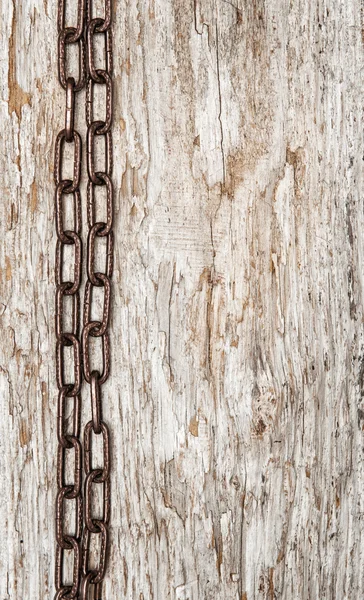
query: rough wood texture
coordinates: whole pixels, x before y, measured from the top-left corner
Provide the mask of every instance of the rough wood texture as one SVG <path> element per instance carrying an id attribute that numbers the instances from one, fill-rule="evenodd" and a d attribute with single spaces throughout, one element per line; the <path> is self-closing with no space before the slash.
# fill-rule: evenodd
<path id="1" fill-rule="evenodd" d="M 137 600 L 362 600 L 364 596 L 363 543 L 364 487 L 363 471 L 364 387 L 363 273 L 364 247 L 363 177 L 363 13 L 360 0 L 152 0 L 142 1 L 115 0 L 115 64 L 116 118 L 114 131 L 117 241 L 112 332 L 113 364 L 103 414 L 113 427 L 112 550 L 104 597 Z M 0 600 L 53 599 L 56 394 L 54 367 L 54 235 L 52 166 L 55 135 L 62 126 L 64 98 L 56 77 L 56 0 L 2 1 L 1 6 L 1 228 L 1 428 L 0 439 L 2 524 Z M 89 414 L 88 397 L 84 394 L 85 415 Z"/>

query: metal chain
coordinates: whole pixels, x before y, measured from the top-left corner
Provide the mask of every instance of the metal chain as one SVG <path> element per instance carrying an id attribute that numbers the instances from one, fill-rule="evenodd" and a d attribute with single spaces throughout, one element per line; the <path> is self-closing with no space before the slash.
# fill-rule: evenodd
<path id="1" fill-rule="evenodd" d="M 58 0 L 58 75 L 60 83 L 66 92 L 65 127 L 57 136 L 55 146 L 54 180 L 56 185 L 55 196 L 55 219 L 57 236 L 55 270 L 56 288 L 55 311 L 56 347 L 56 372 L 58 391 L 57 435 L 58 439 L 57 472 L 58 491 L 56 501 L 56 567 L 55 571 L 56 599 L 67 598 L 75 598 L 78 594 L 80 582 L 82 515 L 81 462 L 80 424 L 81 406 L 81 363 L 80 324 L 80 294 L 82 253 L 81 226 L 81 202 L 80 189 L 82 142 L 81 137 L 74 127 L 75 95 L 86 85 L 86 64 L 84 32 L 85 9 L 84 0 L 79 0 L 77 22 L 75 27 L 65 27 L 65 0 Z M 79 59 L 78 75 L 73 76 L 67 72 L 67 47 L 72 44 L 78 45 Z M 72 179 L 64 178 L 63 172 L 65 144 L 73 145 L 74 157 Z M 63 274 L 66 263 L 64 250 L 66 245 L 73 246 L 73 281 L 64 281 Z M 65 229 L 64 220 L 64 200 L 67 195 L 72 198 L 73 218 L 72 229 Z M 73 576 L 71 585 L 64 583 L 64 565 L 67 551 L 73 553 Z M 66 380 L 66 365 L 65 350 L 68 346 L 72 347 L 73 361 L 73 382 Z M 71 331 L 67 331 L 65 320 L 65 307 L 68 295 L 72 298 L 72 318 Z M 74 528 L 72 533 L 66 531 L 65 514 L 72 511 L 74 516 Z M 73 483 L 66 482 L 66 471 L 73 457 Z M 70 432 L 67 423 L 68 403 L 73 403 L 72 426 Z"/>
<path id="2" fill-rule="evenodd" d="M 112 165 L 112 77 L 111 0 L 104 0 L 104 16 L 92 18 L 92 0 L 78 0 L 77 21 L 74 27 L 65 27 L 67 0 L 58 0 L 58 79 L 66 93 L 65 128 L 58 134 L 55 145 L 55 216 L 57 237 L 55 270 L 56 288 L 55 310 L 56 348 L 56 374 L 59 393 L 58 398 L 57 433 L 58 440 L 56 518 L 56 562 L 55 577 L 56 591 L 55 600 L 76 598 L 102 600 L 102 583 L 105 574 L 108 546 L 108 527 L 110 515 L 110 468 L 109 431 L 102 419 L 102 400 L 101 387 L 108 377 L 110 369 L 110 348 L 108 330 L 110 315 L 111 280 L 113 268 L 113 187 L 111 179 Z M 82 140 L 74 125 L 76 95 L 86 86 L 87 158 L 88 183 L 87 188 L 87 217 L 89 228 L 87 244 L 87 281 L 85 287 L 82 336 L 80 340 L 80 292 L 82 265 L 81 215 L 81 198 L 80 191 Z M 82 369 L 86 381 L 90 384 L 91 418 L 84 429 L 84 507 L 82 495 L 82 451 L 79 437 L 80 433 Z M 104 85 L 106 94 L 105 120 L 94 120 L 94 85 Z M 103 364 L 100 369 L 91 368 L 90 338 L 101 338 Z M 101 34 L 105 41 L 105 69 L 95 68 L 94 37 Z M 67 49 L 72 43 L 78 46 L 79 66 L 76 76 L 69 75 L 67 65 Z M 97 485 L 103 485 L 103 513 L 101 518 L 94 517 L 92 509 L 93 488 Z M 92 435 L 101 435 L 103 443 L 103 466 L 93 467 Z M 72 179 L 63 177 L 65 143 L 73 146 L 74 155 Z M 66 263 L 64 249 L 66 245 L 73 246 L 73 281 L 63 281 L 63 274 Z M 103 288 L 103 310 L 99 320 L 90 318 L 95 309 L 92 292 L 94 287 Z M 64 198 L 67 194 L 73 199 L 73 229 L 64 229 Z M 95 136 L 103 136 L 105 141 L 105 156 L 104 167 L 96 167 Z M 97 188 L 102 186 L 106 189 L 106 221 L 97 220 L 98 209 Z M 102 253 L 97 248 L 99 238 L 106 238 L 105 272 L 95 271 L 95 261 Z M 100 538 L 97 567 L 90 569 L 89 560 L 92 535 Z M 73 575 L 71 584 L 63 582 L 66 551 L 73 553 Z M 66 360 L 64 351 L 65 347 L 72 347 L 73 361 L 73 382 L 66 381 Z M 65 304 L 68 296 L 72 296 L 72 320 L 69 332 L 65 325 Z M 66 472 L 70 455 L 73 455 L 73 481 L 66 483 Z M 73 533 L 66 531 L 66 515 L 73 509 L 74 521 Z M 66 404 L 73 401 L 72 426 L 68 431 Z"/>
<path id="3" fill-rule="evenodd" d="M 108 330 L 110 315 L 111 280 L 113 268 L 113 187 L 111 178 L 112 168 L 112 145 L 111 128 L 113 115 L 112 92 L 112 77 L 111 0 L 104 0 L 104 17 L 92 17 L 93 0 L 87 0 L 87 68 L 88 76 L 86 89 L 87 155 L 87 168 L 89 181 L 87 187 L 87 218 L 89 227 L 87 245 L 87 277 L 84 300 L 82 344 L 84 378 L 90 386 L 91 408 L 91 418 L 84 429 L 84 463 L 85 475 L 84 496 L 85 500 L 84 527 L 82 539 L 82 598 L 102 599 L 102 583 L 105 574 L 108 546 L 108 529 L 110 514 L 110 468 L 109 431 L 102 419 L 102 400 L 101 387 L 108 377 L 110 369 L 110 348 Z M 105 87 L 105 120 L 94 120 L 94 92 L 97 85 Z M 90 353 L 90 338 L 101 338 L 102 356 L 102 366 L 91 368 Z M 92 435 L 101 435 L 103 444 L 103 464 L 101 468 L 93 466 Z M 103 511 L 102 518 L 96 518 L 92 512 L 92 496 L 94 487 L 99 485 L 103 488 Z M 104 39 L 104 69 L 96 68 L 94 39 L 101 35 Z M 89 565 L 91 535 L 100 538 L 97 567 L 92 569 Z M 92 318 L 97 309 L 93 303 L 93 291 L 94 287 L 103 288 L 103 310 L 99 318 Z M 99 166 L 96 159 L 95 144 L 95 136 L 103 137 L 105 145 L 104 165 Z M 101 187 L 106 187 L 106 220 L 98 220 L 99 208 L 101 203 L 96 190 Z M 95 271 L 96 255 L 101 259 L 103 253 L 104 272 Z M 96 249 L 101 237 L 106 240 L 106 251 Z"/>

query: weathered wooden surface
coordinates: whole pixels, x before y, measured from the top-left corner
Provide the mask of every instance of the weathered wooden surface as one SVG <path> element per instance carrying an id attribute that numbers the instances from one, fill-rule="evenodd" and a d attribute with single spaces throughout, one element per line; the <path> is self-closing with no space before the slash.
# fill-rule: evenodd
<path id="1" fill-rule="evenodd" d="M 149 0 L 145 2 L 115 1 L 115 56 L 116 119 L 114 131 L 117 241 L 112 332 L 113 363 L 104 413 L 113 431 L 112 555 L 105 587 L 105 598 L 172 600 L 362 600 L 364 596 L 363 542 L 364 482 L 363 476 L 364 376 L 363 297 L 364 222 L 363 201 L 363 9 L 359 0 Z M 1 1 L 1 41 L 1 295 L 1 490 L 0 599 L 53 598 L 56 393 L 54 369 L 54 236 L 52 164 L 55 135 L 62 126 L 64 98 L 56 77 L 56 0 Z"/>

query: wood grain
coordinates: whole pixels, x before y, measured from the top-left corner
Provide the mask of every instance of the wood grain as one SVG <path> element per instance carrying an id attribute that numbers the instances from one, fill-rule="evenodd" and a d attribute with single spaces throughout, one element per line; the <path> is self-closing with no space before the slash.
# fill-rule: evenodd
<path id="1" fill-rule="evenodd" d="M 104 415 L 112 430 L 112 550 L 104 597 L 137 600 L 363 600 L 364 594 L 363 544 L 364 482 L 363 476 L 364 382 L 363 275 L 364 246 L 363 177 L 363 9 L 360 0 L 149 0 L 145 2 L 124 0 L 114 4 L 115 81 L 114 178 L 116 192 L 116 245 L 112 329 L 112 375 L 107 384 Z M 63 126 L 64 95 L 56 76 L 56 0 L 1 1 L 1 62 L 2 100 L 0 105 L 2 196 L 0 204 L 1 411 L 0 456 L 3 484 L 0 489 L 2 533 L 0 599 L 53 598 L 56 423 L 54 284 L 53 148 L 56 134 Z M 83 393 L 85 422 L 90 410 L 87 392 Z M 77 126 L 84 133 L 84 116 L 80 107 Z"/>

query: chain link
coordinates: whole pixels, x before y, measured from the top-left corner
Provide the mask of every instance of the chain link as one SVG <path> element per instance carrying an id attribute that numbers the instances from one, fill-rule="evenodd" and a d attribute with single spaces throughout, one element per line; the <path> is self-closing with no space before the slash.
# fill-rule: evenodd
<path id="1" fill-rule="evenodd" d="M 66 93 L 64 129 L 58 133 L 55 144 L 54 178 L 55 182 L 55 221 L 57 238 L 55 268 L 56 291 L 55 306 L 56 352 L 56 375 L 59 392 L 58 399 L 57 433 L 58 443 L 57 466 L 56 531 L 57 548 L 55 577 L 56 587 L 55 600 L 76 598 L 102 600 L 102 583 L 105 573 L 108 551 L 108 528 L 110 516 L 110 456 L 109 431 L 102 419 L 102 384 L 108 379 L 110 368 L 110 352 L 109 333 L 111 286 L 113 266 L 113 235 L 112 132 L 113 108 L 111 0 L 104 0 L 103 16 L 93 16 L 94 0 L 67 1 L 71 4 L 77 4 L 76 22 L 71 26 L 66 23 L 67 0 L 58 0 L 58 79 Z M 83 329 L 80 337 L 80 291 L 82 271 L 81 207 L 80 182 L 81 178 L 82 140 L 74 125 L 77 94 L 86 87 L 85 113 L 87 128 L 86 146 L 88 179 L 87 190 L 87 217 L 88 225 L 85 292 L 83 310 Z M 82 372 L 85 380 L 90 385 L 91 417 L 84 430 L 84 494 L 82 495 L 82 451 L 80 439 L 81 394 Z M 94 120 L 95 86 L 103 86 L 105 90 L 104 120 Z M 92 338 L 101 338 L 102 364 L 99 369 L 91 368 L 92 355 L 90 342 Z M 103 465 L 94 466 L 97 457 L 93 454 L 92 435 L 101 435 L 103 444 Z M 73 177 L 64 178 L 65 144 L 73 146 Z M 93 510 L 93 494 L 98 484 L 102 486 L 102 517 L 97 517 Z M 104 38 L 104 68 L 96 68 L 96 35 Z M 78 47 L 78 73 L 70 73 L 68 58 L 70 44 Z M 67 196 L 72 199 L 73 225 L 66 230 L 63 204 Z M 73 554 L 73 574 L 71 582 L 64 582 L 65 553 Z M 103 288 L 103 303 L 101 316 L 94 318 L 96 308 L 93 291 L 95 287 Z M 95 569 L 89 567 L 92 541 L 95 536 L 99 538 L 99 553 Z M 99 136 L 105 140 L 104 164 L 100 166 L 96 159 L 96 140 Z M 106 189 L 105 221 L 96 218 L 101 211 L 101 201 L 96 191 L 99 186 Z M 71 319 L 70 330 L 66 330 L 65 308 L 67 296 L 71 296 Z M 65 514 L 71 511 L 74 516 L 73 533 L 67 532 Z M 74 246 L 72 264 L 66 265 L 64 246 Z M 68 266 L 73 268 L 73 281 L 63 280 Z M 72 419 L 68 426 L 68 402 L 72 402 Z M 95 271 L 96 258 L 98 266 L 103 261 L 104 271 Z M 66 359 L 66 347 L 72 355 L 71 365 Z M 73 380 L 69 381 L 68 372 L 73 371 Z M 66 481 L 69 471 L 72 481 Z M 101 244 L 102 237 L 107 243 Z"/>
<path id="2" fill-rule="evenodd" d="M 67 82 L 70 76 L 67 76 L 67 47 L 71 44 L 77 44 L 78 48 L 79 64 L 77 82 L 74 87 L 74 92 L 79 92 L 84 88 L 86 79 L 86 46 L 84 36 L 77 38 L 77 29 L 73 27 L 68 27 L 60 31 L 58 39 L 58 72 L 59 82 L 66 91 L 67 87 Z"/>

